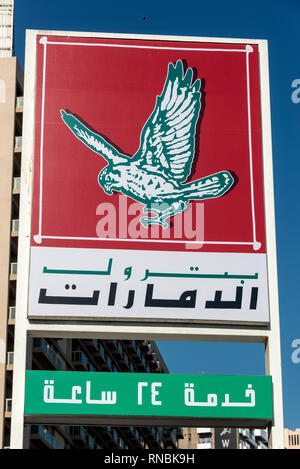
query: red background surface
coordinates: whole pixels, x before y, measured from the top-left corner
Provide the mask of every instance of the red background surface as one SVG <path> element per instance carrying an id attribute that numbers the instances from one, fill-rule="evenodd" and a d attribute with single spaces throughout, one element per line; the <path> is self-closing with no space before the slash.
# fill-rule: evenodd
<path id="1" fill-rule="evenodd" d="M 252 227 L 247 106 L 246 52 L 217 52 L 158 49 L 70 45 L 47 45 L 47 54 L 44 133 L 44 156 L 43 213 L 42 234 L 50 236 L 65 236 L 96 237 L 96 227 L 99 217 L 95 211 L 100 202 L 117 202 L 120 194 L 108 196 L 97 183 L 98 172 L 107 164 L 105 160 L 81 143 L 71 132 L 60 117 L 60 108 L 77 115 L 97 132 L 102 134 L 127 155 L 134 155 L 138 149 L 140 134 L 144 125 L 155 106 L 156 96 L 161 94 L 166 77 L 169 63 L 181 59 L 189 67 L 194 68 L 194 78 L 201 78 L 202 108 L 195 145 L 197 162 L 191 181 L 224 170 L 232 171 L 238 179 L 233 189 L 222 197 L 205 201 L 204 239 L 208 241 L 229 241 L 253 242 Z M 252 44 L 253 50 L 249 55 L 254 189 L 257 240 L 263 244 L 259 252 L 265 252 L 265 237 L 263 191 L 258 48 Z M 37 70 L 34 179 L 32 229 L 32 236 L 38 233 L 39 176 L 43 53 L 43 44 L 37 43 Z M 94 38 L 74 38 L 49 36 L 47 41 L 75 42 L 187 48 L 230 49 L 245 49 L 246 44 L 227 44 L 129 40 Z M 55 240 L 43 239 L 42 246 L 168 250 L 181 251 L 186 249 L 184 244 L 78 240 Z M 204 245 L 200 251 L 225 252 L 254 252 L 251 245 Z"/>

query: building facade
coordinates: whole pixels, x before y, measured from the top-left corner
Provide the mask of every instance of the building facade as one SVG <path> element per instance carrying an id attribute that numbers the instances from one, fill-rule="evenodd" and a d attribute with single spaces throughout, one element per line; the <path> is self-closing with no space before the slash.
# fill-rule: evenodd
<path id="1" fill-rule="evenodd" d="M 287 449 L 300 449 L 300 429 L 298 428 L 294 430 L 286 429 L 284 429 L 284 448 Z"/>
<path id="2" fill-rule="evenodd" d="M 13 53 L 14 45 L 13 41 L 14 35 L 13 27 L 14 25 L 14 0 L 1 0 L 0 7 L 0 57 L 12 57 Z"/>
<path id="3" fill-rule="evenodd" d="M 20 186 L 22 155 L 23 91 L 23 73 L 13 53 L 13 0 L 1 0 L 0 5 L 0 182 L 0 215 L 1 219 L 0 230 L 0 448 L 10 448 L 10 424 L 12 404 L 12 389 L 14 366 L 14 338 L 16 303 L 16 286 L 18 279 L 18 237 Z M 167 373 L 168 369 L 155 343 L 145 340 L 96 340 L 34 338 L 28 341 L 27 369 L 34 369 L 71 371 Z M 63 426 L 25 425 L 24 448 L 67 449 L 100 449 L 105 448 L 114 449 L 148 449 L 177 448 L 177 439 L 182 437 L 180 429 L 170 429 L 153 427 L 122 427 L 118 428 L 109 426 Z"/>
<path id="4" fill-rule="evenodd" d="M 191 449 L 195 450 L 206 449 L 268 449 L 268 435 L 266 430 L 256 429 L 217 428 L 203 427 L 182 427 L 183 438 L 178 445 L 180 449 Z"/>
<path id="5" fill-rule="evenodd" d="M 18 215 L 20 190 L 19 192 L 21 160 L 22 110 L 22 72 L 15 57 L 8 58 L 0 58 L 0 168 L 0 214 L 1 218 L 0 233 L 0 365 L 0 441 L 2 441 L 5 430 L 5 396 L 10 395 L 11 389 L 11 380 L 14 339 L 14 314 L 16 287 L 16 269 L 18 242 Z"/>

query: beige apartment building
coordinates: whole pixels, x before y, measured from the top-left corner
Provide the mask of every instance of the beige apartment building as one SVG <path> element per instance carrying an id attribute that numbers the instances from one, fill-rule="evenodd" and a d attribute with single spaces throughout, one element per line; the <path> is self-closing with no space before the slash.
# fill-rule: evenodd
<path id="1" fill-rule="evenodd" d="M 5 396 L 10 386 L 9 382 L 10 366 L 7 361 L 9 351 L 11 347 L 11 341 L 8 323 L 8 313 L 13 289 L 15 288 L 15 281 L 12 276 L 10 282 L 10 263 L 16 255 L 17 246 L 11 235 L 11 221 L 16 211 L 15 204 L 19 204 L 17 190 L 14 195 L 13 184 L 14 177 L 20 176 L 20 161 L 16 145 L 15 135 L 21 135 L 22 119 L 22 110 L 20 105 L 17 113 L 16 97 L 23 95 L 22 88 L 23 76 L 16 59 L 12 57 L 13 49 L 13 0 L 2 0 L 0 4 L 0 124 L 0 215 L 1 219 L 0 230 L 0 449 L 2 445 L 5 423 Z"/>
<path id="2" fill-rule="evenodd" d="M 19 194 L 21 155 L 21 145 L 23 93 L 23 75 L 15 57 L 1 57 L 0 62 L 0 184 L 0 217 L 1 221 L 0 228 L 0 442 L 3 437 L 5 422 L 4 413 L 8 410 L 5 406 L 5 398 L 10 395 L 11 390 L 12 368 L 11 360 L 13 349 L 13 332 L 16 280 L 16 266 L 18 242 L 17 232 L 18 228 Z"/>
<path id="3" fill-rule="evenodd" d="M 284 429 L 284 448 L 287 449 L 300 449 L 300 430 L 299 428 L 294 430 Z"/>

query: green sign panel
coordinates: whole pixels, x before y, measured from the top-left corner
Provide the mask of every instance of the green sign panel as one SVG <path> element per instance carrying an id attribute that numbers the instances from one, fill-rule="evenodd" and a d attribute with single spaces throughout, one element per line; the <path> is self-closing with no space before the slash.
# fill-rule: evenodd
<path id="1" fill-rule="evenodd" d="M 272 404 L 272 380 L 270 376 L 250 376 L 163 374 L 80 372 L 36 371 L 26 371 L 25 415 L 74 415 L 89 416 L 93 415 L 167 417 L 185 417 L 213 419 L 237 419 L 272 420 L 273 413 Z"/>

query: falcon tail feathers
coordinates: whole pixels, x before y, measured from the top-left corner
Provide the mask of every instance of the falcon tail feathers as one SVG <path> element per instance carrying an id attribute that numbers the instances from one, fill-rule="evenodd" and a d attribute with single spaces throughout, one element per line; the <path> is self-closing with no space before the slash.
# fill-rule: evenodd
<path id="1" fill-rule="evenodd" d="M 165 199 L 180 199 L 178 198 L 189 200 L 200 200 L 219 197 L 223 195 L 233 186 L 234 180 L 230 172 L 226 171 L 222 171 L 206 177 L 205 177 L 187 184 L 182 185 L 177 191 L 172 194 L 164 194 Z"/>

